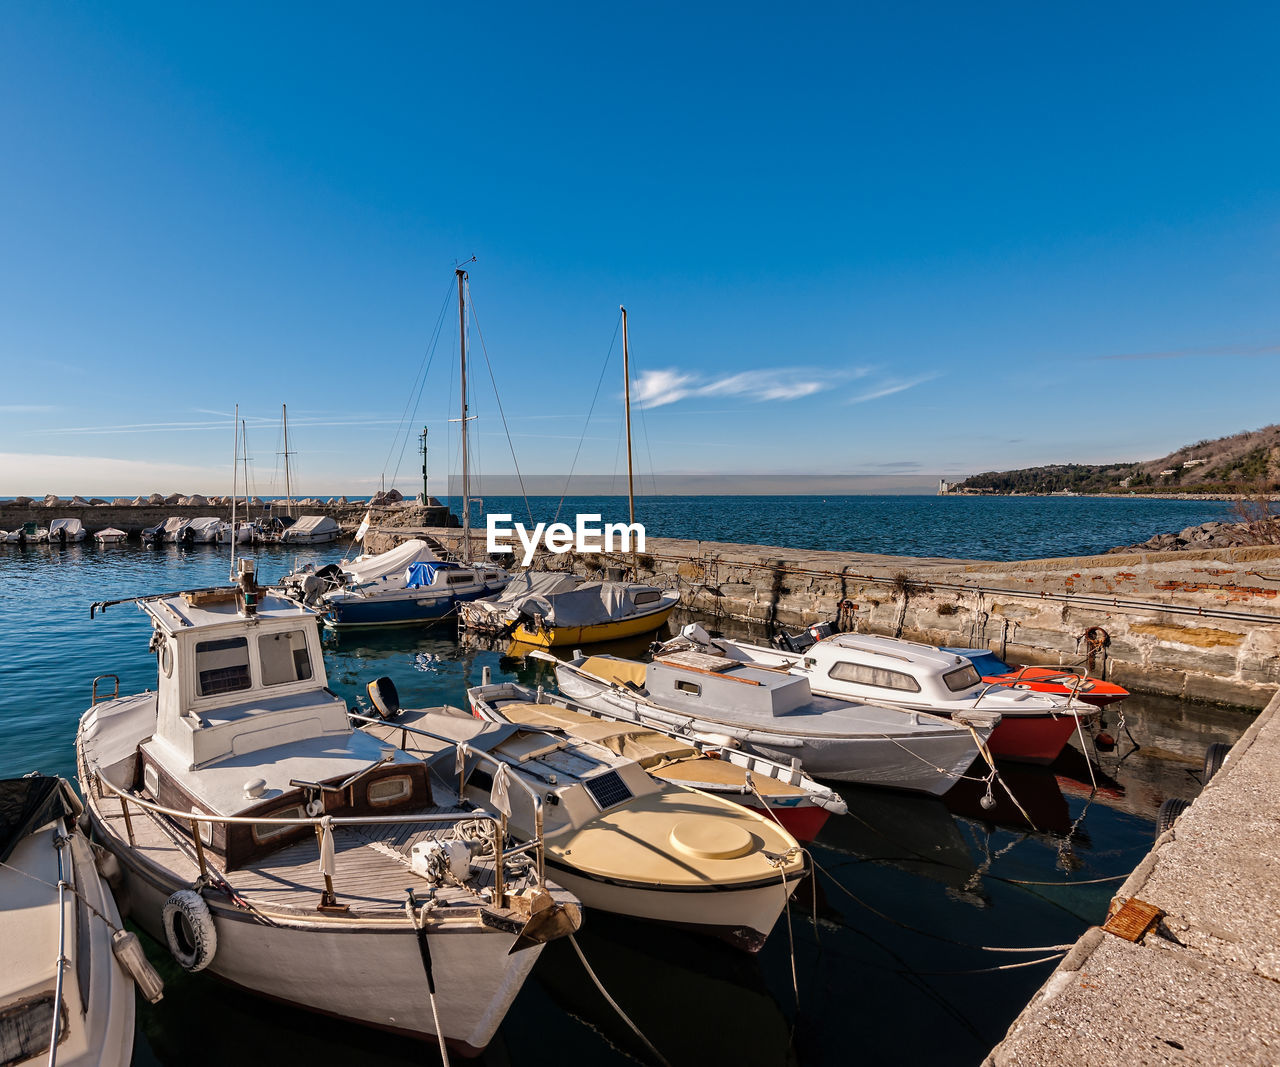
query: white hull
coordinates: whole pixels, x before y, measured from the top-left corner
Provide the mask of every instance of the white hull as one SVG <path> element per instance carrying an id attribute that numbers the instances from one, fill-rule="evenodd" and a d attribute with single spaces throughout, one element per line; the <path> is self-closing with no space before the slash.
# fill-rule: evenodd
<path id="1" fill-rule="evenodd" d="M 590 877 L 552 860 L 548 853 L 549 876 L 569 890 L 587 906 L 614 913 L 694 929 L 723 938 L 754 952 L 763 945 L 800 881 L 795 876 L 784 884 L 781 873 L 769 882 L 741 888 L 720 887 L 713 889 L 692 891 L 617 884 Z"/>
<path id="2" fill-rule="evenodd" d="M 217 935 L 217 949 L 207 971 L 248 991 L 314 1011 L 423 1038 L 436 1037 L 423 964 L 415 934 L 406 917 L 371 920 L 327 916 L 317 912 L 313 920 L 260 908 L 278 925 L 264 925 L 247 912 L 206 894 Z M 538 945 L 508 956 L 517 934 L 495 931 L 460 913 L 457 923 L 446 921 L 430 926 L 428 936 L 437 991 L 437 1006 L 446 1040 L 465 1051 L 481 1050 L 490 1041 L 540 953 Z M 130 917 L 162 944 L 166 943 L 161 914 L 170 892 L 190 887 L 176 879 L 163 879 L 135 863 L 125 842 L 112 838 L 94 813 L 95 832 L 120 859 L 131 903 Z"/>
<path id="3" fill-rule="evenodd" d="M 653 723 L 676 732 L 712 735 L 728 733 L 738 738 L 743 747 L 784 763 L 799 757 L 806 772 L 815 777 L 943 795 L 971 765 L 978 751 L 971 735 L 963 731 L 946 731 L 916 735 L 844 737 L 789 736 L 762 728 L 709 719 L 701 719 L 684 712 L 667 710 L 606 685 L 597 685 L 566 669 L 557 671 L 559 689 L 569 698 L 630 722 Z"/>

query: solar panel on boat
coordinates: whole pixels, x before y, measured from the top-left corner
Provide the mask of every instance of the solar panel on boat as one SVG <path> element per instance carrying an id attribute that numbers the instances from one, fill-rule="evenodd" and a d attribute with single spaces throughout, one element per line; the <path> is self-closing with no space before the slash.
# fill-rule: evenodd
<path id="1" fill-rule="evenodd" d="M 583 784 L 602 811 L 632 798 L 632 793 L 615 769 L 585 780 Z"/>

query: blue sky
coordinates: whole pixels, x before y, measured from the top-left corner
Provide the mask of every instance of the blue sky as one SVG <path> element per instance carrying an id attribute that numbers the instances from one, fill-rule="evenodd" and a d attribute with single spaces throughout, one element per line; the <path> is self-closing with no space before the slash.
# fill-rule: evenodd
<path id="1" fill-rule="evenodd" d="M 447 292 L 455 262 L 468 259 L 474 305 L 521 470 L 537 474 L 577 470 L 607 475 L 620 466 L 620 338 L 584 438 L 584 425 L 624 302 L 630 310 L 638 467 L 660 473 L 960 474 L 1050 462 L 1153 458 L 1188 442 L 1275 422 L 1280 370 L 1280 91 L 1273 55 L 1280 15 L 1273 5 L 804 5 L 563 5 L 549 13 L 521 5 L 23 5 L 7 7 L 0 38 L 0 494 L 229 491 L 233 406 L 247 414 L 255 489 L 279 492 L 279 405 L 287 402 L 300 491 L 362 493 L 395 473 L 411 487 L 419 464 L 394 442 L 405 412 L 431 428 L 433 490 L 456 468 L 456 325 Z M 482 357 L 473 368 L 480 471 L 510 473 L 512 458 Z M 443 307 L 445 316 L 419 406 L 410 399 Z"/>

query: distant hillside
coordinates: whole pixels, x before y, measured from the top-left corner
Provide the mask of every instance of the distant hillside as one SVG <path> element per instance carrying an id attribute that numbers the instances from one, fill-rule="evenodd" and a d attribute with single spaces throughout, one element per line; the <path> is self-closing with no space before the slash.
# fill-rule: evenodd
<path id="1" fill-rule="evenodd" d="M 1127 492 L 1230 493 L 1280 490 L 1280 424 L 1211 441 L 1201 441 L 1156 460 L 1098 465 L 1067 464 L 979 474 L 954 485 L 950 491 L 966 493 L 1123 493 Z"/>

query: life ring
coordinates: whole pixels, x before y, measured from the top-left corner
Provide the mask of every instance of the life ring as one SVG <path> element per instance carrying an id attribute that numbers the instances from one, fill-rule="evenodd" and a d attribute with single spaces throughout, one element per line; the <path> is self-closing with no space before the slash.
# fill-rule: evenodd
<path id="1" fill-rule="evenodd" d="M 163 907 L 163 926 L 169 949 L 177 962 L 188 972 L 197 972 L 207 967 L 214 957 L 217 947 L 217 934 L 208 905 L 195 890 L 178 890 L 169 896 Z"/>

